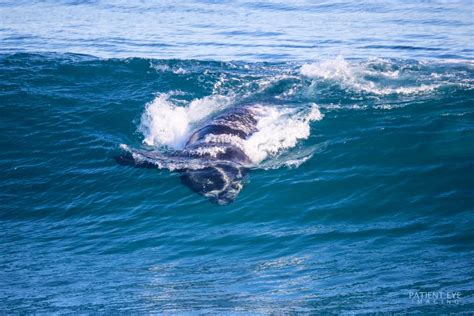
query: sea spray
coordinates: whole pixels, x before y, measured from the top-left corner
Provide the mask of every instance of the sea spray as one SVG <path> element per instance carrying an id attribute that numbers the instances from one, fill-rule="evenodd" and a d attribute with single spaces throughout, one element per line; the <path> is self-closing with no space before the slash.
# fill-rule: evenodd
<path id="1" fill-rule="evenodd" d="M 251 107 L 257 119 L 257 131 L 247 139 L 243 140 L 231 135 L 208 135 L 206 141 L 221 142 L 229 142 L 242 149 L 257 168 L 259 163 L 283 150 L 291 149 L 301 140 L 308 138 L 310 134 L 310 122 L 323 119 L 323 115 L 316 104 L 312 104 L 307 108 L 300 110 L 291 107 L 257 104 Z M 183 106 L 173 103 L 167 95 L 160 95 L 145 107 L 140 127 L 144 137 L 143 141 L 146 145 L 158 148 L 165 147 L 176 150 L 182 149 L 191 133 L 201 126 L 197 122 L 205 123 L 212 115 L 230 105 L 231 100 L 226 97 L 215 95 L 191 101 L 188 105 Z M 194 154 L 216 154 L 211 147 L 202 152 L 197 152 Z"/>

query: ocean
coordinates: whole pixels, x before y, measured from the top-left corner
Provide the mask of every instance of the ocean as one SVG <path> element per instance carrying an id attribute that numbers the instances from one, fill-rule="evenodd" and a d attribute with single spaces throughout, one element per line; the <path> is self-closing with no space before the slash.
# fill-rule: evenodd
<path id="1" fill-rule="evenodd" d="M 64 1 L 0 1 L 0 313 L 90 314 L 352 314 L 397 313 L 432 314 L 445 313 L 473 314 L 474 308 L 474 29 L 472 1 L 306 1 L 280 2 L 189 0 L 180 2 Z M 183 150 L 190 135 L 209 120 L 224 112 L 250 104 L 259 106 L 258 131 L 238 144 L 251 161 L 237 196 L 228 204 L 215 203 L 182 184 L 176 165 L 158 163 L 148 168 L 120 163 L 117 158 L 134 150 L 164 155 Z"/>

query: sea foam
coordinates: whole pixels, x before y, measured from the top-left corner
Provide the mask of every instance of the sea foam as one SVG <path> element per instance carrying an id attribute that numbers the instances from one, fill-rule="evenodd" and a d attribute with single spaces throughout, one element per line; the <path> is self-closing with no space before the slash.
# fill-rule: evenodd
<path id="1" fill-rule="evenodd" d="M 304 140 L 310 136 L 310 122 L 323 119 L 323 115 L 315 103 L 301 109 L 289 107 L 257 104 L 251 107 L 257 120 L 257 131 L 248 138 L 244 140 L 231 135 L 207 135 L 214 142 L 231 143 L 240 148 L 245 152 L 255 166 L 266 159 L 275 155 L 281 151 L 295 147 L 300 140 Z M 217 112 L 231 105 L 232 99 L 224 96 L 214 95 L 192 101 L 185 106 L 174 103 L 167 94 L 158 96 L 147 105 L 141 119 L 140 130 L 144 136 L 143 142 L 147 145 L 158 148 L 165 147 L 174 150 L 183 149 L 188 137 L 202 124 L 199 124 Z"/>
<path id="2" fill-rule="evenodd" d="M 149 146 L 158 147 L 166 147 L 174 149 L 183 149 L 188 137 L 192 131 L 193 125 L 214 112 L 224 108 L 230 104 L 231 98 L 219 95 L 214 95 L 200 99 L 195 99 L 186 106 L 181 106 L 176 104 L 171 101 L 168 94 L 161 94 L 147 105 L 141 119 L 141 123 L 139 129 L 144 135 L 144 143 Z"/>
<path id="3" fill-rule="evenodd" d="M 355 91 L 381 96 L 392 94 L 409 95 L 430 92 L 440 87 L 439 83 L 422 84 L 414 83 L 400 85 L 404 78 L 402 69 L 391 69 L 394 65 L 392 61 L 384 59 L 374 59 L 364 63 L 351 63 L 341 56 L 339 56 L 334 59 L 325 60 L 317 63 L 303 64 L 300 69 L 301 75 L 314 79 L 321 79 L 336 82 L 345 88 Z M 379 80 L 372 80 L 376 78 Z"/>
<path id="4" fill-rule="evenodd" d="M 244 142 L 244 150 L 253 162 L 258 163 L 273 155 L 277 154 L 279 151 L 295 147 L 298 141 L 310 137 L 310 122 L 320 120 L 324 117 L 316 104 L 312 104 L 310 108 L 299 112 L 292 108 L 280 108 L 269 106 L 258 108 L 257 114 L 258 116 L 257 132 Z"/>

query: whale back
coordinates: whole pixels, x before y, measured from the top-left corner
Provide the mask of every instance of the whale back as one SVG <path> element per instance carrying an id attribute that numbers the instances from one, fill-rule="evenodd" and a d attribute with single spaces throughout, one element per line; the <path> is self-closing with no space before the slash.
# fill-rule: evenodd
<path id="1" fill-rule="evenodd" d="M 121 146 L 126 154 L 116 157 L 117 163 L 142 167 L 155 167 L 175 170 L 181 173 L 181 181 L 192 190 L 206 197 L 211 201 L 221 205 L 231 203 L 243 188 L 242 182 L 245 178 L 246 168 L 250 166 L 251 161 L 244 151 L 242 145 L 244 141 L 257 131 L 257 120 L 255 110 L 250 107 L 239 107 L 230 109 L 208 121 L 193 133 L 183 149 L 165 153 L 157 151 L 148 151 L 129 148 L 128 146 Z"/>
<path id="2" fill-rule="evenodd" d="M 192 134 L 186 144 L 186 147 L 205 142 L 206 136 L 211 135 L 229 135 L 238 137 L 242 139 L 246 139 L 257 131 L 256 124 L 257 126 L 257 120 L 253 109 L 249 107 L 244 107 L 240 108 L 234 108 L 227 111 L 207 122 L 204 126 L 200 128 Z"/>
<path id="3" fill-rule="evenodd" d="M 196 192 L 219 204 L 227 204 L 233 201 L 242 188 L 242 181 L 245 175 L 245 170 L 244 166 L 249 164 L 250 160 L 242 148 L 243 141 L 257 131 L 257 121 L 254 111 L 249 107 L 240 107 L 231 109 L 219 115 L 194 132 L 190 137 L 185 147 L 185 151 L 191 156 L 198 152 L 201 158 L 206 156 L 210 161 L 209 166 L 205 168 L 196 170 L 186 170 L 182 173 L 181 178 L 182 182 Z M 211 160 L 216 160 L 220 162 L 212 165 Z"/>

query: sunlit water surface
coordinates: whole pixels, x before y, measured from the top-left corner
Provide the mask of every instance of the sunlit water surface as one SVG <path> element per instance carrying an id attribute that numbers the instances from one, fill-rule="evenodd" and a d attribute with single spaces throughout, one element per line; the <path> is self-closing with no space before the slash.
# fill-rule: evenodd
<path id="1" fill-rule="evenodd" d="M 310 2 L 190 1 L 149 4 L 111 1 L 2 1 L 0 9 L 0 312 L 24 313 L 155 312 L 272 313 L 471 312 L 474 308 L 474 190 L 474 111 L 473 6 L 471 1 L 374 2 Z M 263 133 L 247 147 L 255 162 L 236 201 L 226 206 L 214 205 L 182 184 L 177 173 L 164 169 L 144 169 L 118 164 L 114 158 L 122 153 L 120 144 L 134 148 L 163 151 L 177 149 L 197 125 L 222 110 L 239 103 L 264 104 L 271 107 Z M 460 293 L 458 300 L 418 301 L 412 296 L 420 292 Z"/>

